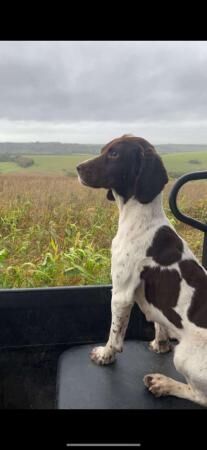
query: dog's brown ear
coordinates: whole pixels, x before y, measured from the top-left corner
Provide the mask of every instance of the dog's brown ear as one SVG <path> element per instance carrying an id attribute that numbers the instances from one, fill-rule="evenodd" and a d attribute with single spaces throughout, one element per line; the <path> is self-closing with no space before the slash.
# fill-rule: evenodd
<path id="1" fill-rule="evenodd" d="M 142 157 L 141 167 L 138 175 L 136 180 L 135 189 L 135 197 L 139 201 L 144 204 L 149 203 L 163 190 L 164 186 L 168 181 L 168 178 L 166 170 L 160 157 L 156 152 L 154 148 L 150 146 L 143 152 Z"/>
<path id="2" fill-rule="evenodd" d="M 110 188 L 107 192 L 107 199 L 111 201 L 115 201 L 115 198 L 114 197 L 111 189 Z"/>

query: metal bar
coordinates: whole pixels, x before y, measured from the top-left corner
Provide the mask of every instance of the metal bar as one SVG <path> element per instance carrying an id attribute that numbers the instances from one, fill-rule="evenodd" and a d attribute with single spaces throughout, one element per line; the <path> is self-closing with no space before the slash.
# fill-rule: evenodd
<path id="1" fill-rule="evenodd" d="M 186 183 L 193 180 L 198 180 L 207 179 L 207 171 L 201 171 L 199 172 L 195 172 L 187 174 L 179 178 L 176 182 L 171 191 L 169 198 L 169 204 L 172 211 L 175 217 L 181 221 L 203 232 L 204 232 L 203 250 L 202 255 L 202 262 L 203 266 L 207 269 L 207 223 L 203 223 L 184 214 L 180 211 L 177 205 L 177 199 L 178 193 L 181 187 Z"/>
<path id="2" fill-rule="evenodd" d="M 169 204 L 172 211 L 176 218 L 185 223 L 201 231 L 206 232 L 207 232 L 207 224 L 203 223 L 184 214 L 180 211 L 177 205 L 177 196 L 180 189 L 184 184 L 190 181 L 195 180 L 207 179 L 207 171 L 198 172 L 195 172 L 187 174 L 179 178 L 176 182 L 171 191 L 169 198 Z"/>
<path id="3" fill-rule="evenodd" d="M 204 236 L 203 247 L 202 260 L 202 264 L 207 270 L 207 233 L 205 233 Z"/>

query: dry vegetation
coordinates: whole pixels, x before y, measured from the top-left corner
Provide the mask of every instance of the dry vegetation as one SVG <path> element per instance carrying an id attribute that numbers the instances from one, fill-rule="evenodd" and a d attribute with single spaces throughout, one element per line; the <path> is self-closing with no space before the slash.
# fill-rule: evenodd
<path id="1" fill-rule="evenodd" d="M 110 283 L 110 245 L 117 228 L 117 210 L 115 204 L 106 200 L 106 194 L 104 190 L 97 191 L 80 186 L 77 179 L 64 176 L 28 175 L 0 175 L 0 287 L 6 288 L 90 284 Z M 207 218 L 207 182 L 190 182 L 182 190 L 179 202 L 184 212 L 205 222 Z M 170 187 L 172 183 L 171 181 L 166 188 L 164 198 L 165 211 L 180 235 L 185 238 L 196 255 L 201 259 L 202 243 L 203 234 L 179 222 L 171 215 L 167 200 Z"/>

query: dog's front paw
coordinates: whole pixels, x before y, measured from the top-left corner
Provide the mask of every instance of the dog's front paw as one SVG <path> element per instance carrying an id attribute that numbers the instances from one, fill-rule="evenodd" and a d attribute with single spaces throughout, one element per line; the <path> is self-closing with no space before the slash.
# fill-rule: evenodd
<path id="1" fill-rule="evenodd" d="M 116 354 L 107 352 L 105 347 L 103 347 L 99 346 L 101 347 L 96 347 L 91 351 L 90 356 L 91 360 L 97 364 L 100 365 L 105 365 L 113 363 L 115 359 L 115 355 Z"/>
<path id="2" fill-rule="evenodd" d="M 150 374 L 145 376 L 143 380 L 145 385 L 152 394 L 156 397 L 170 395 L 171 387 L 171 379 L 161 374 Z"/>
<path id="3" fill-rule="evenodd" d="M 173 345 L 169 342 L 169 340 L 158 341 L 154 339 L 154 340 L 149 343 L 149 349 L 157 353 L 165 353 L 169 352 L 173 349 Z"/>

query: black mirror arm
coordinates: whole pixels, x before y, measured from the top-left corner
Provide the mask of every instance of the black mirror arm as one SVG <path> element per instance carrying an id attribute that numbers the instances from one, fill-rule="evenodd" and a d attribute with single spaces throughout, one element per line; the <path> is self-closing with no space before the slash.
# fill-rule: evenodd
<path id="1" fill-rule="evenodd" d="M 184 184 L 190 181 L 194 180 L 198 180 L 207 179 L 207 171 L 198 171 L 200 172 L 195 172 L 184 175 L 177 180 L 172 189 L 169 198 L 169 204 L 172 212 L 177 219 L 203 232 L 204 232 L 203 250 L 202 259 L 202 263 L 205 268 L 207 268 L 207 223 L 201 222 L 182 213 L 179 209 L 177 205 L 177 196 L 180 189 Z"/>

